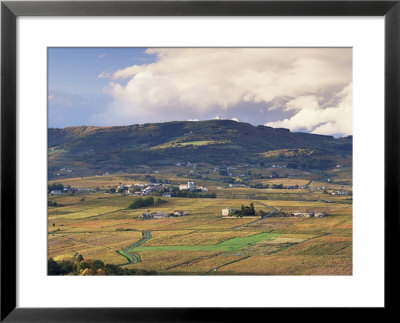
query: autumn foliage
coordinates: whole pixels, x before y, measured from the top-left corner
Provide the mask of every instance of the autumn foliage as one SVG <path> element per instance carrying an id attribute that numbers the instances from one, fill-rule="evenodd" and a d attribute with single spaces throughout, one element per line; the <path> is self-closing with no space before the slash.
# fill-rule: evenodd
<path id="1" fill-rule="evenodd" d="M 158 273 L 155 271 L 151 271 L 141 270 L 122 268 L 120 266 L 111 264 L 104 264 L 104 262 L 99 260 L 84 259 L 82 255 L 78 255 L 73 261 L 66 260 L 60 261 L 56 261 L 52 258 L 48 258 L 48 275 L 78 275 L 82 276 L 93 275 L 154 275 Z"/>

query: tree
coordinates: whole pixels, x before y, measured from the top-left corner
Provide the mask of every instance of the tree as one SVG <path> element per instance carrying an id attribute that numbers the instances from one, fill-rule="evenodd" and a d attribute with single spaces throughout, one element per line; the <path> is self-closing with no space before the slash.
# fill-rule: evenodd
<path id="1" fill-rule="evenodd" d="M 252 216 L 256 215 L 255 214 L 254 204 L 252 203 L 250 203 L 250 215 Z"/>
<path id="2" fill-rule="evenodd" d="M 140 198 L 136 199 L 130 204 L 128 208 L 133 209 L 135 209 L 143 207 L 157 204 L 154 199 L 153 197 L 148 197 L 146 198 Z M 159 199 L 159 200 L 163 201 L 160 199 Z"/>
<path id="3" fill-rule="evenodd" d="M 50 192 L 54 190 L 59 190 L 63 191 L 63 186 L 64 188 L 63 184 L 54 182 L 53 183 L 48 185 L 48 192 Z"/>
<path id="4" fill-rule="evenodd" d="M 58 264 L 53 258 L 49 258 L 48 261 L 48 275 L 59 275 L 60 273 L 60 268 Z"/>
<path id="5" fill-rule="evenodd" d="M 73 268 L 73 266 L 72 262 L 68 261 L 55 262 L 53 258 L 49 258 L 48 261 L 48 275 L 64 275 L 69 273 L 72 272 Z"/>

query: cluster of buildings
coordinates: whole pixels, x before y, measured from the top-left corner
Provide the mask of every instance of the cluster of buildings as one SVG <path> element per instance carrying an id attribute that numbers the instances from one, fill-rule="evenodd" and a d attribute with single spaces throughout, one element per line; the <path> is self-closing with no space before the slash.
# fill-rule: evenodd
<path id="1" fill-rule="evenodd" d="M 324 190 L 328 189 L 327 187 L 323 186 L 319 186 L 305 187 L 304 185 L 304 188 L 307 188 L 312 191 L 319 190 Z"/>
<path id="2" fill-rule="evenodd" d="M 164 191 L 161 197 L 170 197 L 173 195 L 167 190 L 165 190 L 167 186 L 164 183 L 158 182 L 154 183 L 145 183 L 147 184 L 139 183 L 128 185 L 124 184 L 117 187 L 116 192 L 126 195 L 130 195 L 143 196 L 149 195 L 153 192 L 160 192 Z M 188 181 L 187 184 L 179 184 L 179 190 L 185 190 L 196 191 L 194 190 L 208 191 L 208 188 L 201 186 L 196 186 L 195 181 Z"/>
<path id="3" fill-rule="evenodd" d="M 51 190 L 48 195 L 60 195 L 64 193 L 81 193 L 83 192 L 88 193 L 95 192 L 95 190 L 91 188 L 73 188 L 68 185 L 65 185 L 62 190 Z"/>
<path id="4" fill-rule="evenodd" d="M 199 190 L 204 191 L 208 191 L 208 188 L 201 186 L 196 186 L 195 182 L 193 181 L 188 181 L 187 184 L 180 184 L 179 186 L 179 190 L 186 190 L 195 191 L 196 189 Z"/>
<path id="5" fill-rule="evenodd" d="M 142 218 L 147 219 L 159 219 L 172 217 L 176 217 L 183 216 L 187 214 L 185 211 L 181 210 L 177 210 L 172 213 L 161 212 L 157 212 L 149 213 L 151 212 L 146 212 L 142 214 Z"/>
<path id="6" fill-rule="evenodd" d="M 150 195 L 150 193 L 159 191 L 160 190 L 165 188 L 165 184 L 159 183 L 145 183 L 147 184 L 139 183 L 134 183 L 136 184 L 129 185 L 123 184 L 125 185 L 119 185 L 117 188 L 116 192 L 126 195 L 130 195 L 145 196 Z"/>
<path id="7" fill-rule="evenodd" d="M 290 213 L 290 216 L 297 217 L 301 217 L 308 218 L 317 217 L 319 218 L 324 217 L 326 216 L 326 212 L 322 211 L 318 212 L 314 212 L 312 211 L 310 212 L 294 212 Z"/>
<path id="8" fill-rule="evenodd" d="M 346 196 L 350 194 L 349 193 L 345 191 L 341 190 L 337 191 L 332 192 L 332 195 Z"/>

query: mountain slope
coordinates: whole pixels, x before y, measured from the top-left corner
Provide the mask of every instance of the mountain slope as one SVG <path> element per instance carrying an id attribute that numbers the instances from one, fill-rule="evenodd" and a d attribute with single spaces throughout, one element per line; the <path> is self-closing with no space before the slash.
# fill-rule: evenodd
<path id="1" fill-rule="evenodd" d="M 207 162 L 213 164 L 232 164 L 240 162 L 260 163 L 266 160 L 291 160 L 316 158 L 321 160 L 321 156 L 331 156 L 327 159 L 333 160 L 336 156 L 352 155 L 352 137 L 335 139 L 331 136 L 326 136 L 304 133 L 294 133 L 286 129 L 256 126 L 245 123 L 228 120 L 209 120 L 196 122 L 184 121 L 114 127 L 70 127 L 62 129 L 48 129 L 49 164 L 49 175 L 59 167 L 81 167 L 94 172 L 103 169 L 126 171 L 138 165 L 171 165 L 177 162 Z M 282 154 L 278 153 L 266 154 L 268 152 L 283 149 L 289 150 L 306 149 L 313 152 L 306 154 Z"/>

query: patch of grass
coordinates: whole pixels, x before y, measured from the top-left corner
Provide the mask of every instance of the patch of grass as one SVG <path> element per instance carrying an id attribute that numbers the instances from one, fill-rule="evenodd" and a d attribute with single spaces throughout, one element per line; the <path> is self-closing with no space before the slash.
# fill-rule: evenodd
<path id="1" fill-rule="evenodd" d="M 181 142 L 176 140 L 164 144 L 153 147 L 152 149 L 163 149 L 167 148 L 186 147 L 191 146 L 196 147 L 212 145 L 223 144 L 227 142 L 226 140 L 205 140 L 193 141 Z"/>
<path id="2" fill-rule="evenodd" d="M 250 236 L 233 238 L 214 245 L 189 245 L 167 246 L 144 246 L 136 248 L 135 249 L 136 252 L 143 251 L 221 251 L 228 252 L 239 251 L 246 247 L 253 245 L 260 241 L 265 240 L 269 240 L 277 237 L 281 234 L 265 233 L 260 233 Z"/>

